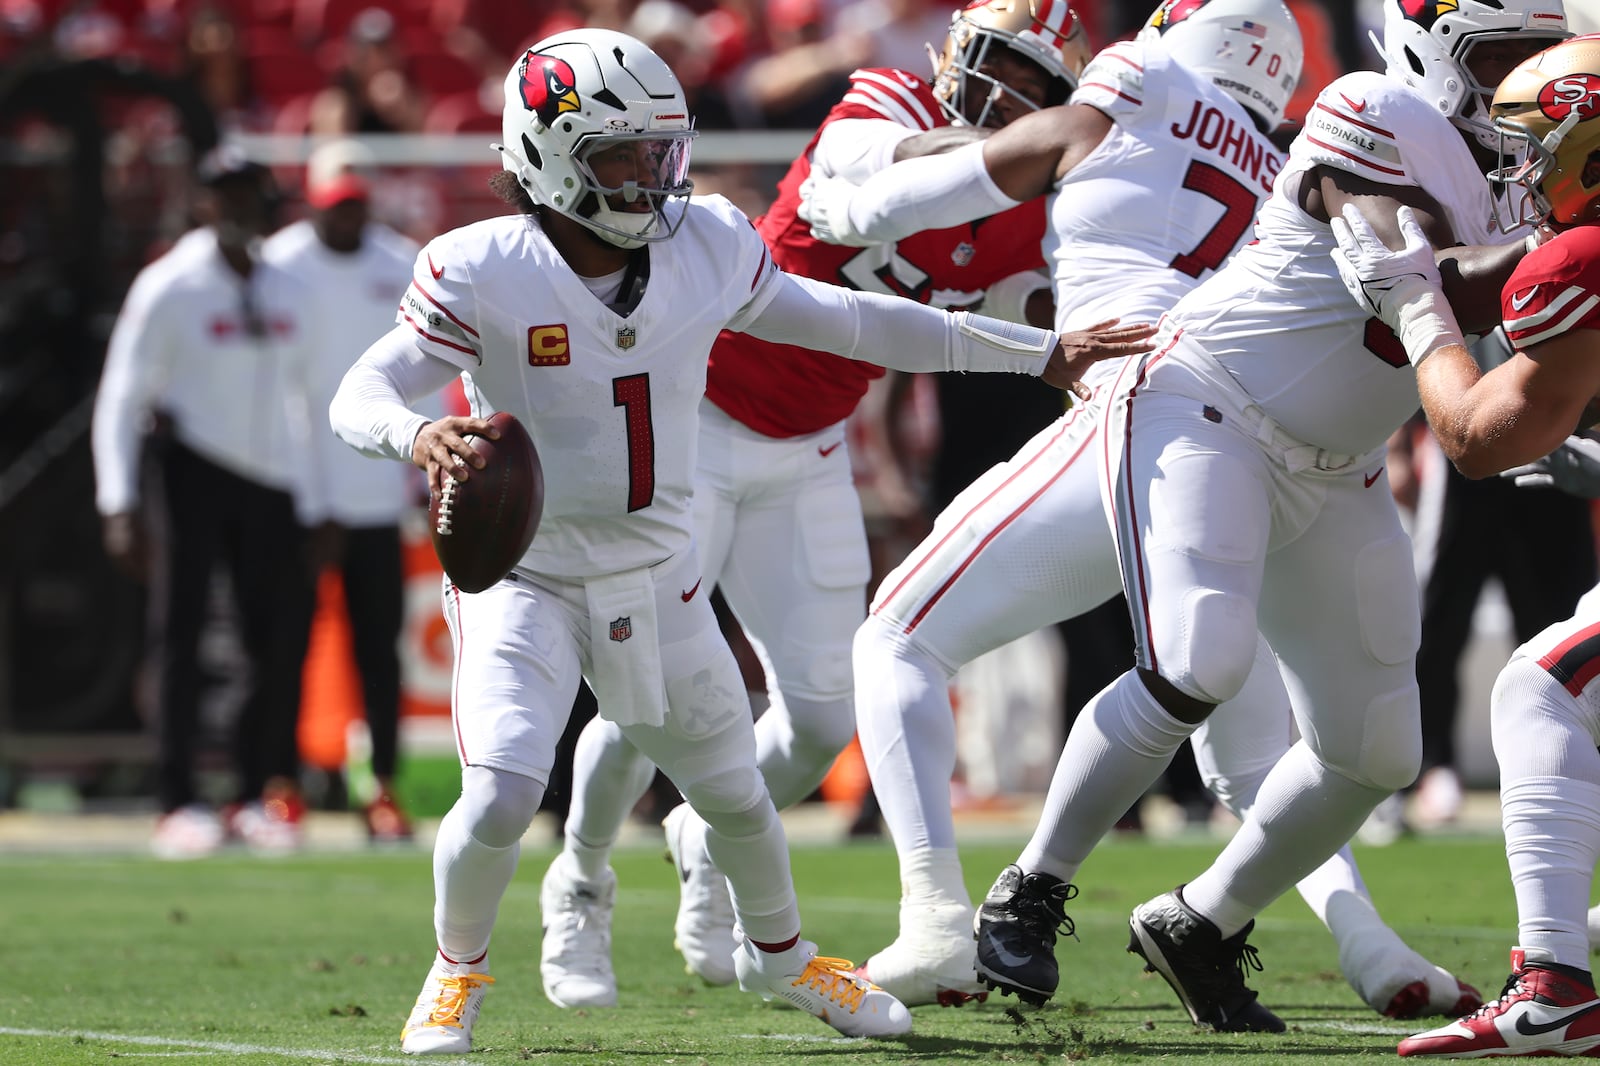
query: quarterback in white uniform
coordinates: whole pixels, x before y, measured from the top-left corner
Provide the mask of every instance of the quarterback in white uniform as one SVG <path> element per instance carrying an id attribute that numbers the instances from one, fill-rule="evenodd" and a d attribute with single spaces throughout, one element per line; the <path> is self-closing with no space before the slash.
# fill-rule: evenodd
<path id="1" fill-rule="evenodd" d="M 758 766 L 779 810 L 809 797 L 855 733 L 850 642 L 864 615 L 870 556 L 843 425 L 883 368 L 798 346 L 774 344 L 747 333 L 724 332 L 711 350 L 699 430 L 694 533 L 707 592 L 719 587 L 763 664 L 769 704 L 755 725 Z M 1050 0 L 1032 7 L 1007 0 L 981 0 L 957 11 L 932 80 L 896 68 L 862 68 L 779 183 L 776 200 L 754 223 L 781 270 L 952 309 L 970 308 L 1021 323 L 1027 296 L 1048 288 L 1039 246 L 1045 230 L 1045 204 L 1037 200 L 982 220 L 861 249 L 817 241 L 797 214 L 800 186 L 814 172 L 866 178 L 903 156 L 931 153 L 1051 103 L 1064 103 L 1092 51 L 1066 0 Z M 610 847 L 655 773 L 614 724 L 598 716 L 583 730 L 574 753 L 572 802 L 559 855 L 545 876 L 546 924 L 572 930 L 571 937 L 547 934 L 542 944 L 541 974 L 547 998 L 562 1007 L 610 1006 L 617 1002 L 608 913 L 595 886 L 608 882 Z M 680 903 L 672 934 L 688 970 L 713 985 L 733 982 L 734 919 L 725 878 L 705 850 L 706 822 L 681 803 L 663 819 L 669 855 L 680 877 Z M 981 994 L 970 972 L 954 995 Z M 564 900 L 583 908 L 581 914 L 563 915 Z"/>
<path id="2" fill-rule="evenodd" d="M 1123 366 L 1103 423 L 1104 482 L 1135 628 L 1137 666 L 1094 698 L 1069 736 L 1057 785 L 1070 778 L 1051 853 L 1080 862 L 1121 809 L 1153 781 L 1180 742 L 1222 702 L 1235 696 L 1252 670 L 1259 628 L 1280 660 L 1301 737 L 1268 773 L 1242 826 L 1212 866 L 1182 887 L 1134 909 L 1129 946 L 1172 986 L 1194 1020 L 1224 1028 L 1281 1030 L 1282 1024 L 1245 985 L 1240 966 L 1255 958 L 1247 940 L 1255 915 L 1345 842 L 1379 801 L 1414 778 L 1421 756 L 1415 669 L 1419 613 L 1411 551 L 1384 478 L 1383 442 L 1418 407 L 1417 380 L 1401 341 L 1346 290 L 1330 254 L 1336 245 L 1330 221 L 1349 205 L 1391 234 L 1398 204 L 1415 206 L 1434 247 L 1446 250 L 1452 302 L 1477 316 L 1467 327 L 1483 331 L 1498 320 L 1491 297 L 1524 252 L 1526 230 L 1502 230 L 1484 173 L 1493 163 L 1494 128 L 1487 121 L 1489 94 L 1515 63 L 1567 34 L 1560 0 L 1462 0 L 1451 5 L 1387 0 L 1383 43 L 1388 71 L 1347 74 L 1322 90 L 1256 224 L 1256 241 L 1179 302 L 1164 321 L 1158 351 Z"/>
<path id="3" fill-rule="evenodd" d="M 1087 67 L 1069 108 L 1036 117 L 968 152 L 970 159 L 901 164 L 857 190 L 814 181 L 807 209 L 828 233 L 893 236 L 907 213 L 934 210 L 916 190 L 948 189 L 952 214 L 1049 191 L 1050 226 L 1046 240 L 1054 272 L 1058 326 L 1091 320 L 1104 313 L 1156 318 L 1242 245 L 1283 161 L 1256 126 L 1275 127 L 1300 71 L 1298 29 L 1278 1 L 1213 2 L 1184 17 L 1164 6 L 1136 41 L 1109 47 Z M 1101 504 L 1093 439 L 1115 366 L 1103 363 L 1090 372 L 1096 399 L 1058 420 L 1013 458 L 975 483 L 941 515 L 933 532 L 884 583 L 856 642 L 857 712 L 864 753 L 902 863 L 901 940 L 868 961 L 863 972 L 910 1003 L 937 993 L 973 964 L 972 913 L 956 853 L 947 785 L 956 757 L 947 682 L 959 666 L 1038 627 L 1087 612 L 1119 591 L 1115 547 Z M 1409 948 L 1377 915 L 1347 847 L 1300 883 L 1301 892 L 1339 940 L 1341 966 L 1358 993 L 1382 1013 L 1400 1017 L 1475 1007 L 1476 994 Z M 1288 696 L 1264 641 L 1250 683 L 1195 734 L 1195 749 L 1207 782 L 1235 814 L 1246 812 L 1262 779 L 1290 743 Z M 1034 952 L 1022 968 L 1005 967 L 979 942 L 979 972 L 1027 998 L 1045 998 L 1055 989 L 1054 959 Z M 1052 907 L 1055 873 L 1046 825 L 1015 865 L 1026 887 L 1015 905 Z M 1239 85 L 1236 100 L 1211 79 Z"/>
<path id="4" fill-rule="evenodd" d="M 497 909 L 516 865 L 519 841 L 537 810 L 580 673 L 589 680 L 604 715 L 672 779 L 709 826 L 707 847 L 727 876 L 743 936 L 734 963 L 741 987 L 776 995 L 851 1035 L 898 1035 L 911 1027 L 904 1005 L 803 941 L 781 824 L 756 766 L 752 720 L 738 671 L 701 588 L 689 513 L 698 413 L 711 343 L 724 327 L 856 358 L 865 341 L 891 334 L 903 339 L 897 368 L 1034 372 L 1065 388 L 1090 360 L 1148 350 L 1148 326 L 1066 336 L 807 281 L 779 271 L 749 220 L 720 196 L 690 199 L 687 171 L 692 125 L 678 81 L 660 58 L 633 38 L 605 30 L 575 30 L 538 42 L 507 74 L 500 193 L 522 211 L 445 233 L 422 249 L 394 331 L 372 346 L 348 374 L 329 412 L 336 433 L 362 451 L 423 465 L 436 492 L 447 475 L 465 479 L 481 461 L 465 437 L 490 434 L 489 414 L 507 410 L 526 424 L 544 461 L 545 499 L 539 534 L 511 576 L 480 594 L 445 588 L 445 611 L 455 644 L 453 719 L 462 769 L 462 794 L 442 824 L 435 845 L 437 955 L 401 1037 L 412 1053 L 466 1052 L 489 977 L 486 953 Z M 408 406 L 461 375 L 473 414 L 431 421 Z"/>
<path id="5" fill-rule="evenodd" d="M 1486 374 L 1474 363 L 1443 299 L 1434 255 L 1413 217 L 1400 220 L 1406 247 L 1391 253 L 1359 213 L 1347 208 L 1335 225 L 1347 284 L 1405 339 L 1407 356 L 1416 366 L 1421 403 L 1446 455 L 1470 478 L 1517 469 L 1562 446 L 1567 432 L 1593 424 L 1600 381 L 1595 332 L 1600 326 L 1600 196 L 1592 177 L 1592 160 L 1600 145 L 1600 36 L 1568 40 L 1524 62 L 1501 82 L 1490 110 L 1506 149 L 1518 148 L 1521 159 L 1491 176 L 1527 190 L 1527 214 L 1556 234 L 1524 258 L 1502 290 L 1502 312 L 1512 357 Z M 1517 649 L 1497 680 L 1491 706 L 1493 745 L 1499 765 L 1503 830 L 1519 915 L 1518 946 L 1511 950 L 1512 973 L 1498 1002 L 1450 1024 L 1401 1041 L 1399 1054 L 1420 1057 L 1593 1056 L 1600 1052 L 1600 1003 L 1591 973 L 1586 914 L 1600 843 L 1600 602 L 1599 589 L 1582 598 L 1572 619 L 1548 627 Z"/>

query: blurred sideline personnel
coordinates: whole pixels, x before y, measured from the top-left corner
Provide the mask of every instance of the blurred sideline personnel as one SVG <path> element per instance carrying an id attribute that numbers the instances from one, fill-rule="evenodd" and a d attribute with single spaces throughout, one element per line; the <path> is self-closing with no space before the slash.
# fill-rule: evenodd
<path id="1" fill-rule="evenodd" d="M 210 853 L 233 831 L 253 845 L 280 851 L 300 843 L 297 736 L 301 670 L 311 613 L 315 554 L 327 501 L 309 458 L 311 427 L 306 395 L 311 337 L 306 288 L 289 274 L 258 259 L 259 241 L 270 228 L 277 193 L 268 170 L 226 145 L 201 159 L 196 218 L 203 224 L 139 274 L 127 295 L 110 342 L 93 418 L 93 452 L 106 549 L 115 561 L 150 583 L 148 631 L 160 752 L 158 798 L 162 812 L 153 843 L 157 855 L 178 859 Z M 220 564 L 230 575 L 248 681 L 233 740 L 238 796 L 224 824 L 197 796 L 194 763 L 201 683 L 198 655 L 214 569 Z M 148 450 L 150 485 L 140 491 L 141 446 Z"/>
<path id="2" fill-rule="evenodd" d="M 1555 234 L 1524 258 L 1503 288 L 1501 311 L 1514 354 L 1486 374 L 1473 362 L 1442 293 L 1435 257 L 1409 209 L 1401 208 L 1402 251 L 1392 253 L 1360 215 L 1346 207 L 1339 237 L 1343 268 L 1355 292 L 1400 334 L 1415 365 L 1422 405 L 1446 455 L 1467 477 L 1480 478 L 1528 463 L 1559 449 L 1591 448 L 1591 441 L 1562 439 L 1595 423 L 1600 399 L 1600 67 L 1600 36 L 1565 41 L 1523 63 L 1501 83 L 1490 108 L 1505 153 L 1518 153 L 1517 163 L 1492 177 L 1527 190 L 1524 210 Z M 1594 1056 L 1600 1048 L 1600 1001 L 1592 981 L 1586 917 L 1600 838 L 1600 592 L 1589 593 L 1569 620 L 1552 625 L 1518 648 L 1495 682 L 1491 707 L 1492 741 L 1500 769 L 1503 831 L 1519 916 L 1518 945 L 1510 951 L 1512 972 L 1500 999 L 1484 1010 L 1400 1042 L 1399 1054 L 1419 1057 Z"/>
<path id="3" fill-rule="evenodd" d="M 1336 246 L 1330 222 L 1349 203 L 1392 232 L 1398 204 L 1415 204 L 1436 247 L 1449 250 L 1452 301 L 1483 331 L 1499 320 L 1491 300 L 1526 249 L 1526 228 L 1505 232 L 1483 173 L 1494 165 L 1496 136 L 1487 114 L 1493 89 L 1518 61 L 1568 35 L 1559 0 L 1460 0 L 1449 5 L 1387 0 L 1384 31 L 1385 72 L 1350 73 L 1324 88 L 1255 222 L 1255 240 L 1176 304 L 1164 318 L 1157 351 L 1120 369 L 1102 424 L 1103 483 L 1135 629 L 1138 665 L 1099 694 L 1074 724 L 1023 870 L 1061 894 L 1115 818 L 1161 773 L 1179 744 L 1250 679 L 1265 635 L 1291 689 L 1300 738 L 1268 771 L 1242 824 L 1213 864 L 1188 883 L 1139 905 L 1130 917 L 1130 948 L 1169 983 L 1194 1020 L 1224 1030 L 1284 1031 L 1284 1023 L 1245 985 L 1243 969 L 1261 967 L 1248 938 L 1258 913 L 1341 848 L 1380 800 L 1415 778 L 1421 753 L 1417 687 L 1418 603 L 1410 547 L 1384 477 L 1384 442 L 1418 407 L 1417 382 L 1400 341 L 1347 292 L 1329 255 Z M 1012 904 L 1005 875 L 979 911 L 979 938 L 1019 957 L 1054 948 Z"/>
<path id="4" fill-rule="evenodd" d="M 399 518 L 414 505 L 421 483 L 402 467 L 369 463 L 334 439 L 319 416 L 314 427 L 315 460 L 326 487 L 328 516 L 338 532 L 326 562 L 341 574 L 371 745 L 371 762 L 379 793 L 364 805 L 363 818 L 370 839 L 378 843 L 408 840 L 412 834 L 409 820 L 393 798 L 392 785 L 397 766 L 400 693 L 399 640 L 404 610 Z M 315 315 L 317 344 L 306 385 L 312 412 L 325 412 L 354 356 L 391 328 L 396 301 L 408 286 L 418 247 L 406 237 L 368 218 L 368 175 L 376 160 L 358 141 L 344 140 L 320 145 L 307 160 L 305 195 L 311 216 L 285 228 L 266 241 L 262 258 L 294 276 L 310 290 L 307 308 Z"/>
<path id="5" fill-rule="evenodd" d="M 538 537 L 511 576 L 480 594 L 444 587 L 444 610 L 455 644 L 453 717 L 463 771 L 461 793 L 434 841 L 437 954 L 401 1038 L 403 1051 L 464 1053 L 488 983 L 488 941 L 525 832 L 540 801 L 581 672 L 596 693 L 600 714 L 620 725 L 628 741 L 664 771 L 709 825 L 706 847 L 729 879 L 742 940 L 734 964 L 740 987 L 781 998 L 849 1035 L 901 1035 L 912 1023 L 905 1006 L 802 938 L 783 828 L 759 771 L 751 711 L 739 671 L 708 602 L 693 535 L 689 495 L 708 354 L 723 327 L 858 358 L 861 338 L 903 336 L 904 349 L 874 355 L 907 370 L 988 370 L 1038 374 L 1065 388 L 1095 359 L 1147 349 L 1148 325 L 1066 335 L 814 282 L 779 270 L 750 221 L 721 196 L 693 197 L 687 175 L 692 123 L 671 69 L 638 41 L 610 30 L 584 29 L 549 37 L 526 52 L 506 76 L 502 173 L 493 186 L 520 211 L 452 231 L 423 248 L 394 330 L 366 352 L 345 378 L 329 413 L 338 435 L 367 453 L 425 466 L 431 490 L 484 462 L 463 437 L 494 433 L 485 416 L 502 409 L 523 420 L 543 457 L 546 494 Z M 431 421 L 408 406 L 462 375 L 473 414 Z M 599 889 L 614 894 L 614 874 Z"/>
<path id="6" fill-rule="evenodd" d="M 814 350 L 725 331 L 711 349 L 695 479 L 694 520 L 706 589 L 718 584 L 763 663 L 771 704 L 755 725 L 758 765 L 776 807 L 785 809 L 811 795 L 855 731 L 849 640 L 864 616 L 870 562 L 860 500 L 853 483 L 843 424 L 883 368 Z M 947 149 L 1047 104 L 1063 102 L 1090 53 L 1081 27 L 1064 1 L 1048 5 L 1054 22 L 1036 24 L 1022 0 L 991 0 L 956 12 L 932 85 L 906 70 L 862 68 L 780 184 L 773 207 L 755 223 L 779 267 L 793 274 L 954 309 L 976 307 L 1009 321 L 1025 322 L 1028 299 L 1041 296 L 1048 325 L 1048 283 L 1039 249 L 1045 225 L 1042 203 L 1029 204 L 977 223 L 859 249 L 820 243 L 796 214 L 800 184 L 814 171 L 863 180 L 899 158 Z M 597 889 L 610 880 L 609 853 L 625 817 L 648 786 L 654 768 L 626 741 L 619 726 L 602 718 L 590 722 L 576 751 L 574 800 L 562 852 L 545 876 L 545 899 L 570 901 L 583 910 L 560 919 L 570 936 L 544 938 L 545 993 L 560 1007 L 615 1005 L 616 985 L 611 963 L 609 897 Z M 682 890 L 674 937 L 691 973 L 717 985 L 733 982 L 734 920 L 726 880 L 707 853 L 706 823 L 683 803 L 663 822 Z M 879 334 L 874 344 L 894 346 L 891 335 Z"/>
<path id="7" fill-rule="evenodd" d="M 1048 193 L 1059 327 L 1105 315 L 1159 316 L 1249 239 L 1251 223 L 1282 162 L 1266 137 L 1279 123 L 1298 76 L 1301 41 L 1295 21 L 1279 0 L 1215 0 L 1186 13 L 1173 3 L 1158 8 L 1134 42 L 1112 46 L 1093 60 L 1069 106 L 1026 119 L 978 146 L 939 159 L 898 165 L 858 190 L 814 187 L 806 208 L 823 232 L 850 238 L 893 235 L 934 211 L 943 224 Z M 900 859 L 903 891 L 899 940 L 867 962 L 864 972 L 905 999 L 901 975 L 916 975 L 917 987 L 938 994 L 974 964 L 973 909 L 962 878 L 947 790 L 957 753 L 947 683 L 960 666 L 1042 625 L 1085 614 L 1118 593 L 1116 550 L 1102 506 L 1093 445 L 1115 365 L 1091 370 L 1096 399 L 1066 415 L 952 501 L 930 535 L 884 583 L 855 644 L 857 707 L 863 747 Z M 1347 846 L 1299 882 L 1301 894 L 1339 942 L 1341 970 L 1372 1008 L 1394 1017 L 1450 1011 L 1477 1003 L 1475 992 L 1407 946 L 1378 916 Z M 1241 818 L 1289 741 L 1289 700 L 1270 650 L 1258 640 L 1251 680 L 1193 739 L 1208 787 Z M 1072 890 L 1054 875 L 1048 854 L 1032 845 L 1001 877 L 985 910 L 1009 916 L 976 943 L 977 971 L 985 980 L 1038 1003 L 1055 993 L 1059 974 L 1051 952 L 1010 938 L 1012 923 L 1041 931 L 1052 944 Z M 1170 211 L 1138 211 L 1138 203 L 1171 204 Z"/>

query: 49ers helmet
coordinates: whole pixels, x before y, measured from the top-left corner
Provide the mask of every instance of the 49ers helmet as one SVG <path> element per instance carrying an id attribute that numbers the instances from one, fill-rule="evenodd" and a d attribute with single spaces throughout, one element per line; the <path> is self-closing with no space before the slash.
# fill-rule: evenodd
<path id="1" fill-rule="evenodd" d="M 672 237 L 685 213 L 665 211 L 670 201 L 689 196 L 693 186 L 687 177 L 691 140 L 696 136 L 680 84 L 666 63 L 643 43 L 620 32 L 588 28 L 563 32 L 533 44 L 507 74 L 502 125 L 504 143 L 497 146 L 504 169 L 514 174 L 535 202 L 574 219 L 610 243 L 627 248 Z M 601 186 L 588 162 L 594 154 L 626 143 L 639 147 L 639 177 L 615 188 Z M 606 198 L 621 192 L 629 204 L 645 196 L 649 212 L 617 211 Z"/>
<path id="2" fill-rule="evenodd" d="M 1187 69 L 1209 77 L 1257 118 L 1264 131 L 1271 131 L 1284 122 L 1284 112 L 1298 82 L 1303 64 L 1304 48 L 1299 26 L 1283 0 L 1165 0 L 1153 13 L 1136 39 L 1161 41 L 1169 54 Z"/>
<path id="3" fill-rule="evenodd" d="M 1600 221 L 1600 34 L 1571 38 L 1526 60 L 1504 78 L 1493 98 L 1490 114 L 1504 141 L 1501 150 L 1519 149 L 1519 164 L 1490 173 L 1491 180 L 1526 187 L 1536 222 L 1552 221 L 1565 225 Z"/>
<path id="4" fill-rule="evenodd" d="M 985 102 L 972 125 L 984 126 L 997 92 L 1005 94 L 1034 111 L 1037 106 L 981 69 L 996 49 L 1009 49 L 1038 65 L 1059 84 L 1046 100 L 1047 105 L 1064 103 L 1077 84 L 1078 75 L 1093 55 L 1084 29 L 1066 0 L 976 0 L 954 13 L 943 49 L 934 59 L 933 92 L 943 111 L 955 125 L 968 125 L 967 108 L 971 93 L 981 94 Z"/>
<path id="5" fill-rule="evenodd" d="M 1380 48 L 1388 73 L 1418 90 L 1437 110 L 1487 148 L 1496 148 L 1499 138 L 1488 111 L 1497 85 L 1482 83 L 1472 70 L 1472 52 L 1486 44 L 1525 40 L 1531 52 L 1570 37 L 1562 0 L 1384 0 L 1383 39 Z"/>

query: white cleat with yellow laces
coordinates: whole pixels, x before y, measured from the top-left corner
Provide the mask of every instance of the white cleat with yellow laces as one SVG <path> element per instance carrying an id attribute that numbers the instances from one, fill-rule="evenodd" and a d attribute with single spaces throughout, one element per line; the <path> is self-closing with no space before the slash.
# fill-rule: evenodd
<path id="1" fill-rule="evenodd" d="M 764 952 L 744 938 L 733 958 L 740 989 L 761 994 L 764 998 L 781 1000 L 824 1021 L 842 1034 L 854 1037 L 887 1037 L 903 1035 L 911 1030 L 912 1020 L 908 1009 L 894 996 L 854 973 L 851 961 L 817 955 L 816 945 L 803 939 L 783 952 Z"/>
<path id="2" fill-rule="evenodd" d="M 472 969 L 446 962 L 437 956 L 402 1032 L 402 1051 L 409 1054 L 464 1054 L 472 1050 L 471 1034 L 487 988 L 494 980 L 486 971 L 487 963 L 479 964 L 484 969 Z"/>

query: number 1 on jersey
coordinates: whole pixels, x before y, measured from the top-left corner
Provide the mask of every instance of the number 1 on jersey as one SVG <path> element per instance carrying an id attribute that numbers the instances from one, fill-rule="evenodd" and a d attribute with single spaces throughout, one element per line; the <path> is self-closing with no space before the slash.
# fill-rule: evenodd
<path id="1" fill-rule="evenodd" d="M 614 405 L 624 408 L 629 475 L 628 512 L 634 512 L 650 505 L 654 495 L 654 441 L 648 372 L 613 379 Z"/>

